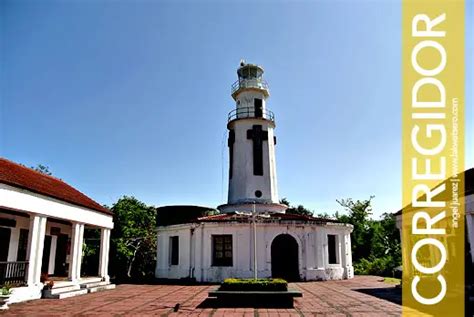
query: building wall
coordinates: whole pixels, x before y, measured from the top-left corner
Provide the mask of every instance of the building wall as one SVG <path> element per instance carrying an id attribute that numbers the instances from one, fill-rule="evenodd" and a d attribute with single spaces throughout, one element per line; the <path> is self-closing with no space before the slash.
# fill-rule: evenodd
<path id="1" fill-rule="evenodd" d="M 465 245 L 467 250 L 468 246 L 470 247 L 471 259 L 474 265 L 474 193 L 469 195 L 465 196 L 465 207 L 466 223 L 466 227 L 467 231 L 465 235 L 466 237 Z M 402 213 L 396 216 L 397 221 L 396 224 L 399 230 L 401 238 L 403 244 L 403 230 Z M 404 263 L 405 267 L 409 267 L 408 262 Z M 431 253 L 436 254 L 436 251 Z M 407 229 L 405 233 L 409 232 Z"/>
<path id="2" fill-rule="evenodd" d="M 219 282 L 226 278 L 232 277 L 241 278 L 253 278 L 253 234 L 252 223 L 228 223 L 208 223 L 177 225 L 158 228 L 157 258 L 156 277 L 172 279 L 193 278 L 201 282 Z M 274 238 L 281 234 L 288 234 L 295 238 L 298 245 L 298 256 L 299 272 L 301 280 L 321 280 L 353 278 L 353 272 L 350 248 L 350 237 L 351 227 L 338 224 L 317 225 L 311 224 L 297 224 L 263 223 L 257 225 L 257 268 L 259 277 L 271 277 L 272 272 L 271 263 L 271 245 Z M 212 266 L 212 235 L 231 234 L 233 241 L 233 265 L 228 267 Z M 327 234 L 333 234 L 337 235 L 336 245 L 338 264 L 329 264 Z M 179 265 L 170 265 L 170 240 L 171 236 L 179 236 Z"/>

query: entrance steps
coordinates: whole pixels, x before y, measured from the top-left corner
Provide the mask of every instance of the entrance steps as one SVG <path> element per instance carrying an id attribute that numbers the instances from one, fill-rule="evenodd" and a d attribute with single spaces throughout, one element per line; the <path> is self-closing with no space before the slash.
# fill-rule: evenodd
<path id="1" fill-rule="evenodd" d="M 81 289 L 87 289 L 88 291 L 88 293 L 93 293 L 106 290 L 115 289 L 116 285 L 106 281 L 97 281 L 95 282 L 90 282 L 84 283 L 80 285 Z"/>
<path id="2" fill-rule="evenodd" d="M 42 297 L 44 298 L 55 299 L 62 299 L 76 296 L 83 295 L 88 293 L 87 289 L 81 289 L 79 285 L 75 284 L 77 285 L 73 285 L 59 286 L 57 287 L 53 286 L 53 288 L 48 290 L 43 290 L 43 294 Z"/>
<path id="3" fill-rule="evenodd" d="M 102 281 L 98 278 L 99 279 L 91 279 L 78 282 L 80 283 L 66 282 L 61 282 L 56 285 L 51 289 L 43 290 L 42 297 L 52 299 L 61 299 L 102 291 L 108 290 L 115 289 L 115 284 L 110 284 L 112 283 L 106 281 Z"/>
<path id="4" fill-rule="evenodd" d="M 89 294 L 90 293 L 94 293 L 96 292 L 108 290 L 115 289 L 116 285 L 114 284 L 106 284 L 108 285 L 96 286 L 88 289 Z"/>

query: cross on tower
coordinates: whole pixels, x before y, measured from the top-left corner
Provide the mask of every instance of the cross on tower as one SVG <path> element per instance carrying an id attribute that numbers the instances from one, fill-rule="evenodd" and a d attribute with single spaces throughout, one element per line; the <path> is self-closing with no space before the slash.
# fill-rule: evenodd
<path id="1" fill-rule="evenodd" d="M 247 139 L 253 139 L 253 165 L 254 175 L 263 175 L 263 141 L 268 141 L 268 131 L 262 131 L 262 125 L 253 125 L 252 129 L 247 131 Z"/>

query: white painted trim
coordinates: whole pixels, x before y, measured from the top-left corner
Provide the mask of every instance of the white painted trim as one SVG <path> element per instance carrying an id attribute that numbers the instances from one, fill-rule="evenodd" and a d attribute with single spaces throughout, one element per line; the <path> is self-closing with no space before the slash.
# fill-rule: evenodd
<path id="1" fill-rule="evenodd" d="M 39 214 L 49 217 L 84 223 L 95 226 L 113 229 L 113 219 L 112 215 L 108 215 L 94 210 L 79 206 L 53 198 L 26 190 L 11 186 L 6 184 L 0 183 L 0 206 L 17 210 Z"/>
<path id="2" fill-rule="evenodd" d="M 28 256 L 29 262 L 27 282 L 28 286 L 33 287 L 37 287 L 40 283 L 41 268 L 42 262 L 42 258 L 44 246 L 44 242 L 46 227 L 47 218 L 43 216 L 37 215 L 32 215 L 30 218 L 30 228 L 29 239 Z"/>
<path id="3" fill-rule="evenodd" d="M 19 239 L 19 235 L 20 229 L 16 227 L 14 228 L 9 228 L 10 230 L 10 240 L 8 252 L 8 258 L 7 260 L 12 262 L 17 260 L 18 245 Z"/>
<path id="4" fill-rule="evenodd" d="M 73 223 L 72 227 L 71 246 L 71 255 L 70 253 L 71 259 L 70 264 L 69 277 L 72 281 L 76 281 L 80 279 L 80 275 L 82 258 L 83 235 L 84 229 L 84 224 L 80 223 Z"/>
<path id="5" fill-rule="evenodd" d="M 109 253 L 110 243 L 110 229 L 106 229 L 104 227 L 101 231 L 100 257 L 99 258 L 99 276 L 105 281 L 109 281 L 110 279 L 108 272 Z"/>
<path id="6" fill-rule="evenodd" d="M 52 275 L 53 273 L 54 275 L 55 267 L 55 263 L 57 244 L 57 236 L 52 234 L 51 239 L 50 254 L 48 268 L 48 274 Z"/>

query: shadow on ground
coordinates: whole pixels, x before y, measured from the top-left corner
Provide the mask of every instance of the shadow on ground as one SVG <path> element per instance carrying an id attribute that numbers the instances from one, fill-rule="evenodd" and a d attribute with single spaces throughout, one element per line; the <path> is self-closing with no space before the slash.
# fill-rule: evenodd
<path id="1" fill-rule="evenodd" d="M 402 304 L 402 292 L 401 288 L 395 287 L 391 287 L 387 288 L 385 287 L 383 288 L 371 288 L 351 289 L 354 291 L 360 292 L 369 295 L 392 302 L 393 303 L 400 305 Z"/>
<path id="2" fill-rule="evenodd" d="M 112 279 L 111 282 L 117 285 L 125 284 L 132 285 L 163 285 L 186 286 L 191 286 L 214 285 L 219 285 L 218 283 L 212 282 L 198 282 L 194 279 L 187 278 L 177 279 L 159 279 L 155 278 L 135 279 L 127 279 L 123 278 L 121 279 Z"/>
<path id="3" fill-rule="evenodd" d="M 199 308 L 258 308 L 294 308 L 293 302 L 283 301 L 253 301 L 249 300 L 241 301 L 243 300 L 237 301 L 229 301 L 216 298 L 212 298 L 208 297 L 196 307 Z"/>

